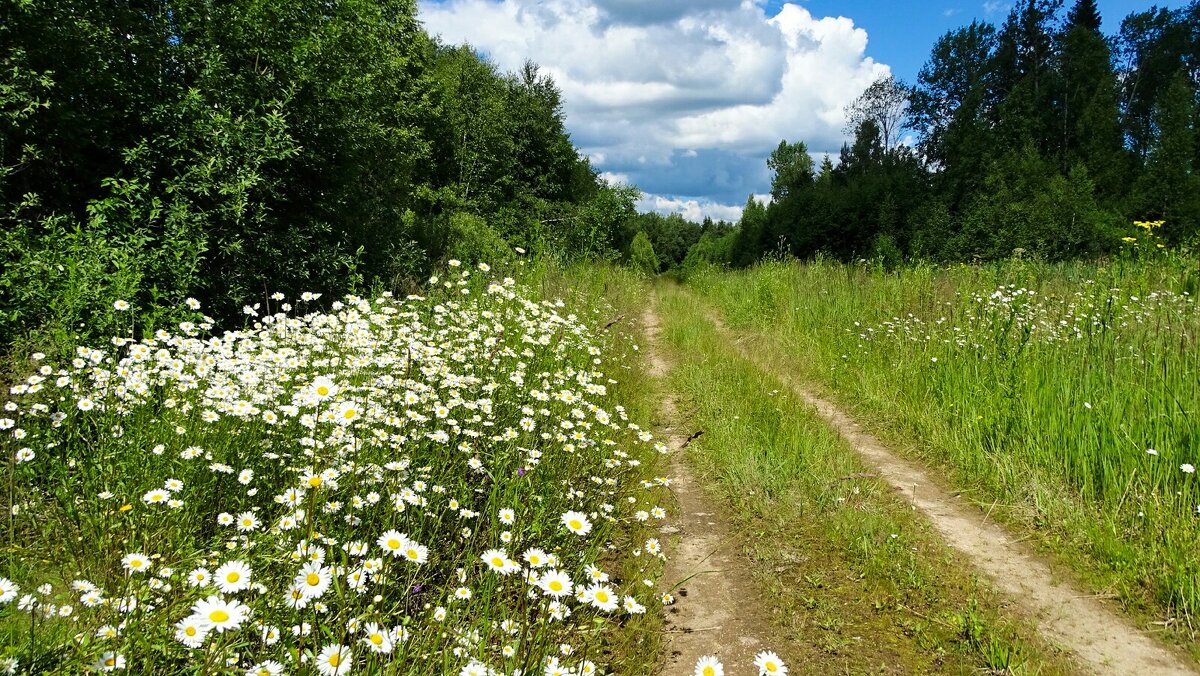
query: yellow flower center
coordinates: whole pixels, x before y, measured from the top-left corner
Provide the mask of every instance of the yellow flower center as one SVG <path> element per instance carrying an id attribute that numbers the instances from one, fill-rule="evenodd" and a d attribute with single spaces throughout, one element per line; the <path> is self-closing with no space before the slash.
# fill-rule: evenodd
<path id="1" fill-rule="evenodd" d="M 710 665 L 706 665 L 703 670 L 703 676 L 715 676 L 716 672 L 714 668 Z"/>
<path id="2" fill-rule="evenodd" d="M 328 396 L 330 391 L 327 386 L 321 385 L 316 390 L 317 394 L 322 397 Z"/>
<path id="3" fill-rule="evenodd" d="M 315 586 L 319 584 L 321 579 L 319 575 L 314 572 L 310 572 L 306 578 L 306 582 L 311 586 Z"/>
<path id="4" fill-rule="evenodd" d="M 778 666 L 773 662 L 767 662 L 764 666 L 767 672 L 772 673 L 776 673 L 778 670 Z"/>
<path id="5" fill-rule="evenodd" d="M 496 567 L 503 567 L 504 563 L 503 559 L 499 557 L 493 557 L 491 560 L 492 565 Z"/>
<path id="6" fill-rule="evenodd" d="M 115 667 L 116 661 L 114 657 L 109 657 L 111 658 L 107 658 L 104 662 L 106 666 L 111 667 Z"/>
<path id="7" fill-rule="evenodd" d="M 322 481 L 321 476 L 314 476 L 308 479 L 308 485 L 313 488 L 317 488 L 321 485 Z"/>
<path id="8" fill-rule="evenodd" d="M 383 641 L 383 637 L 378 633 L 373 633 L 368 637 L 371 643 L 377 646 L 382 645 Z"/>
<path id="9" fill-rule="evenodd" d="M 198 633 L 194 626 L 189 626 L 184 629 L 184 633 L 188 636 L 194 636 Z"/>
<path id="10" fill-rule="evenodd" d="M 226 578 L 228 582 L 233 583 L 237 583 L 240 579 L 240 575 L 237 571 L 232 571 L 228 573 Z"/>
<path id="11" fill-rule="evenodd" d="M 574 530 L 578 530 L 582 529 L 582 523 L 576 519 L 572 519 L 569 523 L 569 527 Z"/>
<path id="12" fill-rule="evenodd" d="M 398 539 L 392 538 L 387 541 L 387 545 L 389 549 L 399 549 L 401 544 Z"/>
<path id="13" fill-rule="evenodd" d="M 330 666 L 337 667 L 340 665 L 341 660 L 340 653 L 335 653 L 329 657 L 328 663 Z"/>
<path id="14" fill-rule="evenodd" d="M 609 600 L 607 593 L 603 591 L 599 591 L 595 593 L 595 598 L 599 601 L 603 603 Z"/>
<path id="15" fill-rule="evenodd" d="M 551 590 L 557 592 L 562 591 L 563 585 L 561 581 L 557 580 L 552 580 L 548 585 Z"/>
<path id="16" fill-rule="evenodd" d="M 218 609 L 211 612 L 209 617 L 211 621 L 218 623 L 222 623 L 227 621 L 230 619 L 230 615 L 226 611 Z"/>

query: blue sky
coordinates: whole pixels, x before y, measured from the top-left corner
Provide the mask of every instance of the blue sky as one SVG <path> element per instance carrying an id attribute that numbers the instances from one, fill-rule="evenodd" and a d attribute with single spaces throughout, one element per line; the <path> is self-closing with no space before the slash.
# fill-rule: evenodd
<path id="1" fill-rule="evenodd" d="M 554 78 L 563 94 L 568 128 L 574 141 L 609 181 L 636 184 L 644 193 L 639 209 L 681 213 L 697 221 L 705 216 L 736 220 L 749 195 L 761 196 L 769 191 L 770 176 L 764 161 L 780 140 L 804 141 L 813 154 L 836 153 L 845 139 L 843 109 L 877 78 L 891 74 L 912 83 L 937 37 L 976 18 L 1001 24 L 1011 5 L 1003 1 L 773 0 L 419 0 L 420 16 L 428 30 L 450 44 L 469 43 L 505 70 L 516 70 L 528 57 Z M 1152 5 L 1124 0 L 1098 0 L 1106 33 L 1114 33 L 1125 15 Z M 1173 8 L 1186 4 L 1178 1 L 1157 4 Z"/>

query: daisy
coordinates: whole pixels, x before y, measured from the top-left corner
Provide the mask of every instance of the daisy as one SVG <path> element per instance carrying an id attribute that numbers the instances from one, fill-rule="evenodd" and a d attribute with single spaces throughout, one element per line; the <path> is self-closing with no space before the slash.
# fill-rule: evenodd
<path id="1" fill-rule="evenodd" d="M 215 573 L 215 583 L 220 591 L 231 594 L 239 592 L 249 587 L 252 573 L 251 568 L 244 562 L 236 560 L 227 562 L 218 568 Z"/>
<path id="2" fill-rule="evenodd" d="M 399 557 L 404 555 L 405 546 L 408 542 L 408 536 L 393 529 L 385 532 L 377 538 L 377 544 L 387 552 L 391 553 L 395 557 Z"/>
<path id="3" fill-rule="evenodd" d="M 598 609 L 607 612 L 615 610 L 618 606 L 618 600 L 615 591 L 606 585 L 601 584 L 597 584 L 587 589 L 587 598 L 590 603 Z"/>
<path id="4" fill-rule="evenodd" d="M 284 666 L 280 663 L 273 660 L 268 660 L 260 663 L 253 666 L 245 672 L 245 676 L 281 676 L 284 672 Z"/>
<path id="5" fill-rule="evenodd" d="M 235 600 L 226 600 L 216 595 L 212 595 L 203 600 L 197 601 L 192 607 L 193 615 L 197 621 L 205 625 L 210 629 L 222 633 L 227 630 L 237 629 L 247 618 L 250 609 Z"/>
<path id="6" fill-rule="evenodd" d="M 310 390 L 315 397 L 319 400 L 327 399 L 337 393 L 337 387 L 328 377 L 320 376 L 313 380 L 310 386 Z"/>
<path id="7" fill-rule="evenodd" d="M 148 557 L 141 553 L 131 553 L 122 558 L 122 563 L 128 572 L 148 572 L 151 566 L 151 563 Z"/>
<path id="8" fill-rule="evenodd" d="M 352 653 L 348 647 L 337 643 L 324 647 L 317 657 L 316 662 L 317 668 L 322 676 L 342 676 L 349 673 L 353 659 Z"/>
<path id="9" fill-rule="evenodd" d="M 241 532 L 250 532 L 256 530 L 259 525 L 259 521 L 253 512 L 247 511 L 238 515 L 237 520 L 237 529 Z"/>
<path id="10" fill-rule="evenodd" d="M 97 660 L 93 665 L 94 670 L 105 672 L 110 672 L 124 669 L 126 665 L 126 660 L 124 656 L 118 653 L 111 651 L 106 651 Z"/>
<path id="11" fill-rule="evenodd" d="M 200 618 L 193 615 L 177 622 L 175 625 L 176 630 L 174 638 L 188 648 L 198 648 L 202 646 L 206 637 L 209 632 L 211 627 Z"/>
<path id="12" fill-rule="evenodd" d="M 540 549 L 532 548 L 527 550 L 523 555 L 524 560 L 533 568 L 540 568 L 548 564 L 546 553 Z"/>
<path id="13" fill-rule="evenodd" d="M 320 563 L 314 562 L 309 562 L 298 572 L 295 578 L 294 586 L 302 591 L 307 598 L 312 599 L 321 597 L 329 587 L 332 578 L 331 571 Z"/>
<path id="14" fill-rule="evenodd" d="M 499 510 L 498 516 L 501 523 L 505 525 L 512 525 L 515 521 L 515 513 L 513 509 L 506 508 Z"/>
<path id="15" fill-rule="evenodd" d="M 590 532 L 592 525 L 585 514 L 574 511 L 568 511 L 562 515 L 561 520 L 564 526 L 573 533 L 580 535 L 585 535 Z"/>
<path id="16" fill-rule="evenodd" d="M 539 587 L 548 595 L 556 598 L 560 598 L 571 593 L 573 586 L 571 578 L 565 573 L 555 570 L 550 570 L 540 578 Z"/>
<path id="17" fill-rule="evenodd" d="M 422 564 L 426 562 L 428 558 L 428 548 L 414 541 L 410 540 L 406 544 L 403 554 L 407 560 L 415 564 Z"/>
<path id="18" fill-rule="evenodd" d="M 372 652 L 387 654 L 393 650 L 394 643 L 389 631 L 381 627 L 375 623 L 367 623 L 363 629 L 365 635 L 362 640 Z"/>
<path id="19" fill-rule="evenodd" d="M 188 584 L 193 587 L 207 587 L 211 582 L 212 576 L 208 568 L 200 567 L 195 569 L 188 574 Z"/>
<path id="20" fill-rule="evenodd" d="M 18 585 L 6 578 L 0 576 L 0 605 L 7 604 L 11 602 L 17 595 L 20 589 Z"/>
<path id="21" fill-rule="evenodd" d="M 759 667 L 760 675 L 773 674 L 788 674 L 788 668 L 784 664 L 777 654 L 771 651 L 764 651 L 756 655 L 754 662 L 755 666 Z"/>

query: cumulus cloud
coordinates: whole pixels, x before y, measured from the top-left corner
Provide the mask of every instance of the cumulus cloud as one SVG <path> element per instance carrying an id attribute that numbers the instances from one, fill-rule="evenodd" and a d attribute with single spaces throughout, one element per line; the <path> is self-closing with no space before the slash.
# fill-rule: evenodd
<path id="1" fill-rule="evenodd" d="M 707 204 L 738 211 L 749 193 L 764 193 L 770 184 L 764 160 L 781 139 L 805 141 L 814 152 L 836 152 L 843 141 L 843 108 L 876 79 L 889 73 L 888 67 L 866 56 L 868 34 L 845 17 L 816 17 L 800 4 L 788 3 L 770 18 L 759 0 L 421 0 L 421 17 L 427 29 L 449 43 L 469 43 L 508 71 L 518 68 L 527 59 L 535 60 L 563 91 L 568 126 L 575 141 L 600 170 L 629 180 L 656 198 L 715 214 Z"/>
<path id="2" fill-rule="evenodd" d="M 655 212 L 666 215 L 676 213 L 681 215 L 689 221 L 700 222 L 707 216 L 716 221 L 736 222 L 740 218 L 743 208 L 739 206 L 723 205 L 709 200 L 676 198 L 659 195 L 645 194 L 637 203 L 638 209 L 643 212 Z"/>

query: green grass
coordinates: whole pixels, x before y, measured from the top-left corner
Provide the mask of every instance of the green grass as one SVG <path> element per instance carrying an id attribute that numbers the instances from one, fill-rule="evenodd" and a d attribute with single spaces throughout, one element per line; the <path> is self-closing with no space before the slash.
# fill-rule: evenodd
<path id="1" fill-rule="evenodd" d="M 771 619 L 780 643 L 772 647 L 804 673 L 969 673 L 986 672 L 1061 673 L 1070 669 L 1053 650 L 1041 645 L 1023 620 L 1004 615 L 996 598 L 938 538 L 881 480 L 859 476 L 865 469 L 854 452 L 775 377 L 740 357 L 735 347 L 723 341 L 705 315 L 706 306 L 683 289 L 663 285 L 658 311 L 674 365 L 670 377 L 671 388 L 681 397 L 681 424 L 705 433 L 687 449 L 687 458 L 727 508 L 752 566 L 750 571 L 769 603 L 762 612 Z"/>
<path id="2" fill-rule="evenodd" d="M 1200 464 L 1200 310 L 1196 306 L 1197 261 L 1172 253 L 1151 261 L 1120 260 L 1105 264 L 1048 265 L 1018 260 L 989 266 L 915 267 L 889 272 L 873 267 L 831 263 L 769 264 L 736 274 L 712 271 L 695 276 L 688 284 L 716 307 L 733 327 L 772 339 L 790 357 L 780 366 L 822 387 L 884 437 L 947 474 L 955 486 L 998 518 L 1024 530 L 1087 576 L 1098 588 L 1115 593 L 1130 609 L 1167 622 L 1185 642 L 1192 638 L 1200 597 L 1200 483 L 1183 466 Z"/>

